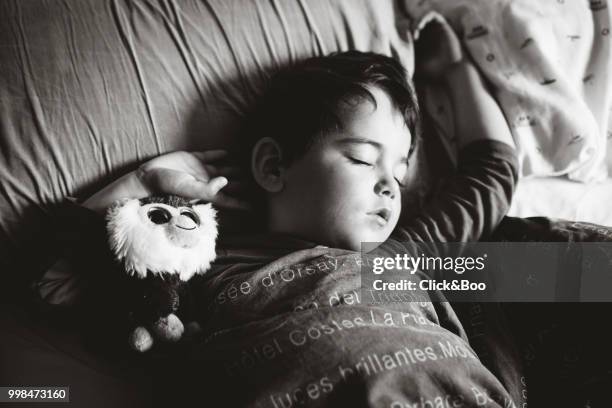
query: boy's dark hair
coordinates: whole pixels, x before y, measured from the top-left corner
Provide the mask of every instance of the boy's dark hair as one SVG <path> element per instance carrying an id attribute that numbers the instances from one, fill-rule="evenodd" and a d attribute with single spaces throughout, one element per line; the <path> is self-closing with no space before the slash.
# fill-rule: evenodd
<path id="1" fill-rule="evenodd" d="M 400 63 L 394 59 L 380 54 L 370 52 L 348 51 L 335 53 L 326 56 L 310 58 L 280 71 L 272 76 L 261 100 L 251 114 L 246 131 L 250 140 L 247 151 L 249 155 L 256 142 L 263 137 L 268 136 L 276 140 L 283 152 L 283 163 L 289 164 L 306 153 L 309 148 L 329 132 L 342 127 L 340 113 L 345 107 L 368 99 L 376 106 L 375 98 L 368 88 L 377 87 L 389 96 L 392 104 L 403 116 L 412 136 L 411 154 L 414 149 L 420 130 L 420 114 L 416 96 L 406 71 Z"/>

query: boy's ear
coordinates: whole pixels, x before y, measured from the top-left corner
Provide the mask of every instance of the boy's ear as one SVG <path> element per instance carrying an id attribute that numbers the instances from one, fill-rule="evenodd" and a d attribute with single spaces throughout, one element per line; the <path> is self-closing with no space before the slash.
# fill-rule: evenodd
<path id="1" fill-rule="evenodd" d="M 272 193 L 281 191 L 284 186 L 284 175 L 285 169 L 282 163 L 282 152 L 280 147 L 276 141 L 269 137 L 264 137 L 257 142 L 253 149 L 251 159 L 251 170 L 256 182 L 265 190 Z"/>

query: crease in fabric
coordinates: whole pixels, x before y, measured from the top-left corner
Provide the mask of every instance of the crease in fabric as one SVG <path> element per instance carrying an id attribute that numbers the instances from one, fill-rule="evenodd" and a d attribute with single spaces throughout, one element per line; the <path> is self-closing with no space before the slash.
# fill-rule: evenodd
<path id="1" fill-rule="evenodd" d="M 59 171 L 55 172 L 66 191 L 68 183 L 66 178 L 68 173 L 66 164 L 59 153 L 60 148 L 56 148 L 48 131 L 43 109 L 40 103 L 40 99 L 35 87 L 32 63 L 28 48 L 28 43 L 23 18 L 20 7 L 17 6 L 17 34 L 14 38 L 21 38 L 22 46 L 18 48 L 18 56 L 20 63 L 25 95 L 28 105 L 30 106 L 34 125 L 39 134 L 49 148 L 51 159 Z M 36 168 L 41 163 L 35 163 L 28 160 L 23 160 L 24 169 L 32 181 L 48 179 L 42 175 Z M 34 202 L 44 202 L 44 195 L 42 189 L 38 188 L 25 197 Z M 30 142 L 30 147 L 37 151 L 42 147 Z M 30 155 L 25 155 L 21 157 L 27 157 Z M 36 199 L 32 198 L 36 195 Z"/>
<path id="2" fill-rule="evenodd" d="M 172 13 L 174 18 L 174 24 L 165 14 L 163 17 L 170 34 L 179 52 L 191 79 L 198 94 L 200 101 L 205 108 L 208 107 L 208 101 L 200 85 L 199 79 L 206 79 L 199 67 L 196 56 L 187 38 L 184 25 L 181 18 L 182 13 L 177 3 L 171 1 L 166 3 L 169 7 L 168 13 Z"/>
<path id="3" fill-rule="evenodd" d="M 260 1 L 256 1 L 255 5 L 256 9 L 259 26 L 263 32 L 264 42 L 270 56 L 273 61 L 279 61 L 279 56 L 274 44 L 273 36 L 268 27 L 269 25 L 266 16 L 267 13 L 262 9 L 262 5 Z M 251 41 L 248 41 L 251 52 L 254 55 L 256 55 L 255 48 L 253 46 Z M 255 59 L 259 69 L 262 70 L 261 64 L 259 60 Z"/>
<path id="4" fill-rule="evenodd" d="M 249 87 L 247 75 L 243 72 L 243 68 L 240 63 L 240 59 L 236 52 L 237 47 L 234 46 L 219 14 L 212 5 L 210 0 L 205 0 L 204 2 L 205 6 L 209 11 L 219 29 L 221 34 L 225 41 L 230 54 L 237 70 L 238 78 L 243 89 L 248 89 Z M 236 106 L 236 99 L 229 97 L 232 101 L 232 108 L 238 113 L 242 111 L 240 108 L 240 100 Z M 224 95 L 226 97 L 232 94 L 231 92 Z"/>
<path id="5" fill-rule="evenodd" d="M 279 0 L 270 0 L 274 11 L 278 17 L 282 27 L 282 32 L 287 45 L 287 49 L 289 57 L 289 62 L 294 63 L 297 58 L 297 54 L 295 45 L 292 40 L 288 23 L 286 18 L 279 4 Z"/>
<path id="6" fill-rule="evenodd" d="M 122 13 L 120 5 L 118 4 L 119 0 L 112 0 L 111 7 L 115 24 L 121 38 L 122 42 L 132 61 L 133 67 L 137 76 L 145 105 L 145 109 L 147 114 L 158 154 L 163 153 L 163 149 L 162 144 L 153 113 L 152 104 L 147 88 L 138 56 L 134 47 L 133 40 L 128 27 L 130 23 L 124 23 L 122 20 Z"/>
<path id="7" fill-rule="evenodd" d="M 303 0 L 297 0 L 303 13 L 304 18 L 307 25 L 311 33 L 318 55 L 322 55 L 327 53 L 317 26 L 315 20 L 312 16 L 309 9 Z"/>

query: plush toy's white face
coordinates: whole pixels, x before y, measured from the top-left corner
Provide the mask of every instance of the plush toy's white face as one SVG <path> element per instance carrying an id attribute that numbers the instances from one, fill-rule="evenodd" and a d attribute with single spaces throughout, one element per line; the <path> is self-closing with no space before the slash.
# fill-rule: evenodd
<path id="1" fill-rule="evenodd" d="M 215 242 L 217 235 L 216 213 L 210 204 L 201 204 L 190 206 L 174 206 L 164 202 L 156 202 L 143 204 L 137 199 L 120 201 L 110 209 L 107 215 L 107 225 L 111 248 L 118 260 L 124 263 L 127 272 L 144 278 L 148 271 L 152 273 L 175 273 L 180 275 L 181 280 L 188 281 L 194 274 L 206 272 L 215 257 Z"/>

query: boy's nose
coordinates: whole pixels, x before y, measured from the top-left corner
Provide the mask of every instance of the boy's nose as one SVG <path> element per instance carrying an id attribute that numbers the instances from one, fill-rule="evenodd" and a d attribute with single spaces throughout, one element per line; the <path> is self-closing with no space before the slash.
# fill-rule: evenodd
<path id="1" fill-rule="evenodd" d="M 382 179 L 376 184 L 375 189 L 375 193 L 379 195 L 386 196 L 387 196 L 391 199 L 394 199 L 396 194 L 394 187 L 394 185 L 387 180 L 386 179 Z"/>

